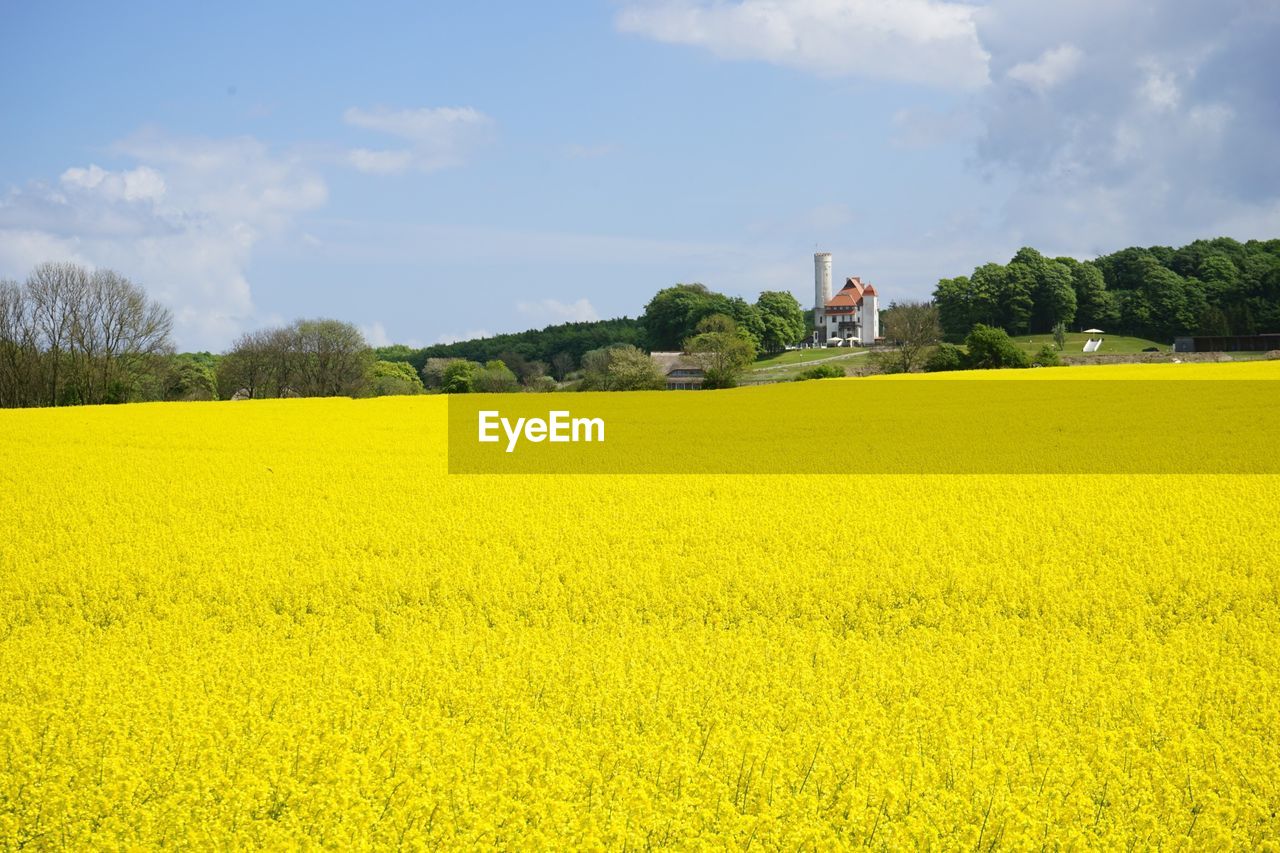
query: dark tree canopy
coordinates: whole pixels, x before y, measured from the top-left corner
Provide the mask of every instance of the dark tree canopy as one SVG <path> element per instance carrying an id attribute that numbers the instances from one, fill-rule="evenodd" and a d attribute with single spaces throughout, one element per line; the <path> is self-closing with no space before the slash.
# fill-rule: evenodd
<path id="1" fill-rule="evenodd" d="M 998 327 L 1013 335 L 1050 331 L 1058 321 L 1073 329 L 1102 328 L 1108 332 L 1167 341 L 1178 335 L 1246 335 L 1280 330 L 1280 240 L 1238 242 L 1228 237 L 1197 241 L 1177 249 L 1165 246 L 1131 247 L 1086 262 L 1064 257 L 1049 260 L 1033 249 L 1024 248 L 1006 265 L 989 263 L 975 270 L 971 277 L 941 279 L 933 294 L 947 338 L 959 341 L 977 324 Z"/>
<path id="2" fill-rule="evenodd" d="M 731 305 L 728 297 L 710 290 L 700 283 L 680 284 L 660 290 L 646 306 L 639 321 L 643 330 L 645 346 L 651 351 L 675 351 L 681 348 L 684 341 L 694 333 L 700 320 L 712 314 L 722 314 L 736 318 L 733 309 L 743 310 L 740 306 Z"/>
<path id="3" fill-rule="evenodd" d="M 375 350 L 377 358 L 393 361 L 406 361 L 419 371 L 423 370 L 429 359 L 458 358 L 483 364 L 496 359 L 502 360 L 515 372 L 519 373 L 513 365 L 517 357 L 527 363 L 542 363 L 545 370 L 560 379 L 578 367 L 583 355 L 588 351 L 618 343 L 641 344 L 641 329 L 638 320 L 624 317 L 610 320 L 557 324 L 540 329 L 444 344 L 438 344 L 415 350 L 399 345 Z"/>
<path id="4" fill-rule="evenodd" d="M 771 353 L 781 351 L 787 346 L 794 345 L 805 336 L 806 324 L 804 313 L 799 303 L 791 293 L 783 291 L 763 291 L 756 301 L 755 306 L 760 315 L 763 329 L 759 343 L 762 351 Z"/>

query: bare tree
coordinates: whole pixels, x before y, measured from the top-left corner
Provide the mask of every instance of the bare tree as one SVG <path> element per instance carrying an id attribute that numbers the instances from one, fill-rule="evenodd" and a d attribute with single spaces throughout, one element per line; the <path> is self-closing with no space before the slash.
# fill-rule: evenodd
<path id="1" fill-rule="evenodd" d="M 0 407 L 24 407 L 36 404 L 41 397 L 40 380 L 40 354 L 36 339 L 35 325 L 26 293 L 16 281 L 0 280 Z"/>
<path id="2" fill-rule="evenodd" d="M 88 284 L 88 275 L 84 268 L 70 263 L 45 262 L 36 267 L 28 278 L 26 286 L 39 346 L 44 354 L 47 379 L 47 404 L 55 406 L 59 404 L 65 378 L 64 364 L 76 315 Z"/>
<path id="3" fill-rule="evenodd" d="M 146 295 L 127 279 L 110 270 L 98 270 L 91 275 L 74 310 L 69 335 L 69 346 L 73 368 L 72 381 L 79 387 L 81 399 L 87 402 L 114 402 L 127 398 L 136 388 L 138 378 L 149 369 L 156 358 L 171 353 L 172 316 L 167 309 L 147 299 Z"/>
<path id="4" fill-rule="evenodd" d="M 221 396 L 228 397 L 243 389 L 252 397 L 313 396 L 362 396 L 372 391 L 373 352 L 356 327 L 346 322 L 323 320 L 299 320 L 287 327 L 262 330 L 243 335 L 224 356 L 218 370 L 218 383 Z"/>
<path id="5" fill-rule="evenodd" d="M 36 266 L 21 289 L 11 283 L 4 288 L 0 322 L 4 383 L 0 398 L 7 405 L 119 402 L 140 397 L 164 357 L 171 354 L 172 316 L 168 310 L 152 300 L 129 280 L 109 270 L 90 271 L 72 263 L 49 263 Z M 37 389 L 34 399 L 28 399 L 32 387 Z"/>
<path id="6" fill-rule="evenodd" d="M 897 304 L 891 305 L 884 315 L 885 339 L 896 348 L 882 357 L 882 364 L 891 372 L 910 372 L 921 368 L 929 349 L 942 338 L 937 307 L 930 302 Z"/>
<path id="7" fill-rule="evenodd" d="M 218 365 L 217 374 L 218 394 L 224 399 L 229 399 L 242 390 L 250 397 L 276 396 L 272 391 L 277 359 L 273 358 L 270 347 L 271 330 L 259 330 L 241 335 L 230 350 L 224 354 Z"/>
<path id="8" fill-rule="evenodd" d="M 330 319 L 296 321 L 290 329 L 294 339 L 296 390 L 301 396 L 359 396 L 369 391 L 373 361 L 372 352 L 359 330 L 352 324 Z"/>

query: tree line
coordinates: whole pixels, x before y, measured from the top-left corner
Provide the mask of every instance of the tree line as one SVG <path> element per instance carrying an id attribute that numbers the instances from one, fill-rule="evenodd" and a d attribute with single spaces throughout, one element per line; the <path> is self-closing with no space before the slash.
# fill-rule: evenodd
<path id="1" fill-rule="evenodd" d="M 0 407 L 15 407 L 110 403 L 163 398 L 172 379 L 169 358 L 172 354 L 172 314 L 126 278 L 108 269 L 90 270 L 72 263 L 45 263 L 35 267 L 23 283 L 0 280 Z"/>
<path id="2" fill-rule="evenodd" d="M 705 372 L 705 387 L 731 387 L 757 354 L 776 352 L 805 338 L 806 316 L 792 294 L 773 290 L 760 293 L 755 303 L 718 293 L 699 283 L 682 283 L 660 290 L 646 305 L 641 317 L 552 325 L 541 329 L 413 349 L 400 345 L 375 349 L 375 356 L 385 361 L 406 363 L 417 370 L 427 391 L 449 393 L 570 390 L 641 390 L 665 387 L 665 378 L 648 352 L 681 351 Z"/>
<path id="3" fill-rule="evenodd" d="M 643 345 L 643 335 L 640 322 L 634 318 L 623 317 L 605 320 L 577 322 L 550 325 L 541 329 L 497 335 L 415 349 L 402 345 L 378 348 L 374 351 L 378 359 L 410 363 L 418 372 L 424 370 L 429 359 L 462 359 L 483 365 L 499 359 L 519 375 L 521 364 L 542 364 L 541 373 L 559 381 L 580 368 L 586 352 L 617 344 Z"/>
<path id="4" fill-rule="evenodd" d="M 989 263 L 975 269 L 971 275 L 940 280 L 933 294 L 943 331 L 949 340 L 960 341 L 978 324 L 1001 329 L 1012 335 L 1049 333 L 1057 325 L 1079 329 L 1098 327 L 1110 333 L 1167 341 L 1178 335 L 1250 335 L 1280 329 L 1280 240 L 1238 242 L 1226 237 L 1197 241 L 1177 249 L 1162 246 L 1132 247 L 1085 262 L 1067 257 L 1047 258 L 1033 248 L 1022 248 L 1008 264 Z"/>

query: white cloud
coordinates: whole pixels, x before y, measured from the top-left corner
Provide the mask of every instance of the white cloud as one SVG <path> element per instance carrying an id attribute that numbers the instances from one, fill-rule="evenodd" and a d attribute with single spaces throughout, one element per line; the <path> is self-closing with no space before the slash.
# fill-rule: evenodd
<path id="1" fill-rule="evenodd" d="M 1079 67 L 1083 58 L 1082 50 L 1071 44 L 1063 44 L 1047 50 L 1034 61 L 1018 63 L 1006 73 L 1009 78 L 1023 83 L 1038 92 L 1044 92 L 1058 85 L 1073 75 Z"/>
<path id="2" fill-rule="evenodd" d="M 1159 110 L 1173 110 L 1177 108 L 1181 97 L 1181 93 L 1174 73 L 1151 62 L 1141 63 L 1145 76 L 1138 88 L 1140 98 L 1153 108 Z"/>
<path id="3" fill-rule="evenodd" d="M 370 346 L 375 347 L 383 347 L 392 345 L 393 341 L 382 323 L 377 321 L 358 327 L 361 333 Z"/>
<path id="4" fill-rule="evenodd" d="M 74 167 L 65 170 L 60 179 L 65 186 L 99 191 L 108 199 L 130 201 L 157 201 L 165 195 L 165 185 L 162 176 L 154 170 L 145 166 L 119 173 L 109 172 L 92 163 L 87 169 Z"/>
<path id="5" fill-rule="evenodd" d="M 413 163 L 413 153 L 407 150 L 374 150 L 359 148 L 348 152 L 348 162 L 359 171 L 375 174 L 398 174 L 407 171 Z"/>
<path id="6" fill-rule="evenodd" d="M 438 337 L 434 342 L 436 344 L 450 344 L 462 341 L 492 337 L 493 333 L 483 329 L 476 329 L 455 334 L 445 334 Z"/>
<path id="7" fill-rule="evenodd" d="M 949 106 L 904 106 L 893 118 L 895 145 L 914 149 L 966 136 L 975 142 L 974 166 L 1011 188 L 1005 228 L 1020 241 L 1112 248 L 1140 241 L 1167 243 L 1188 237 L 1219 234 L 1266 235 L 1280 194 L 1280 114 L 1275 111 L 1275 80 L 1280 79 L 1280 6 L 1255 0 L 1224 0 L 1213 4 L 1184 0 L 1075 0 L 1069 4 L 1025 0 L 626 0 L 616 19 L 617 29 L 664 42 L 699 47 L 722 59 L 765 61 L 818 74 L 907 81 L 973 93 Z"/>
<path id="8" fill-rule="evenodd" d="M 247 271 L 255 246 L 286 231 L 299 213 L 321 206 L 328 196 L 324 182 L 294 157 L 275 154 L 256 139 L 177 139 L 149 130 L 115 145 L 112 152 L 136 162 L 134 167 L 113 171 L 94 164 L 64 170 L 56 187 L 34 182 L 0 199 L 0 272 L 22 278 L 35 264 L 47 260 L 66 260 L 112 268 L 128 276 L 174 311 L 178 344 L 186 348 L 221 348 L 254 320 L 255 310 Z"/>
<path id="9" fill-rule="evenodd" d="M 518 303 L 517 309 L 521 315 L 535 322 L 546 324 L 553 324 L 567 322 L 584 322 L 600 320 L 599 315 L 587 298 L 581 298 L 570 304 L 553 299 L 544 299 L 539 301 Z"/>
<path id="10" fill-rule="evenodd" d="M 676 0 L 631 3 L 620 12 L 616 20 L 617 29 L 669 43 L 702 47 L 725 59 L 765 61 L 831 76 L 851 75 L 928 84 L 948 88 L 977 89 L 988 81 L 987 55 L 978 40 L 974 5 L 944 0 Z"/>
<path id="11" fill-rule="evenodd" d="M 353 107 L 345 111 L 343 118 L 348 125 L 392 136 L 409 143 L 407 148 L 381 149 L 355 148 L 348 153 L 348 162 L 358 170 L 375 174 L 401 174 L 411 169 L 428 172 L 462 165 L 471 153 L 491 137 L 494 122 L 490 117 L 471 107 L 446 107 L 392 110 L 384 107 L 369 109 Z"/>

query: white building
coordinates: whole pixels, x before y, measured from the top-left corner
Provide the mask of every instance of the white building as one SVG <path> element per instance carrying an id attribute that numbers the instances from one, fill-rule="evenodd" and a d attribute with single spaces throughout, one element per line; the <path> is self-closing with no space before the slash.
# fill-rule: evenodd
<path id="1" fill-rule="evenodd" d="M 849 277 L 843 287 L 834 297 L 831 293 L 832 257 L 830 253 L 815 253 L 815 305 L 814 309 L 815 343 L 822 346 L 838 340 L 846 345 L 872 346 L 880 336 L 878 295 L 873 285 L 863 283 L 859 277 Z"/>

